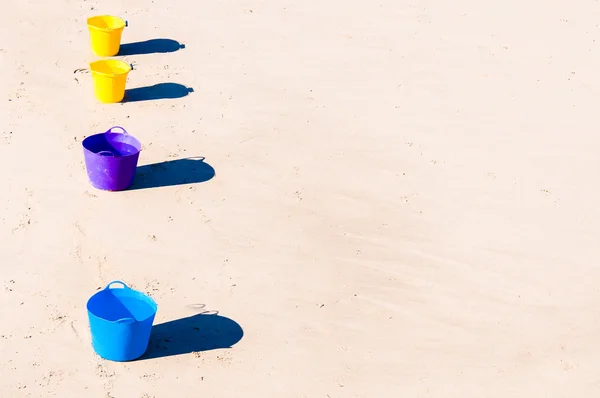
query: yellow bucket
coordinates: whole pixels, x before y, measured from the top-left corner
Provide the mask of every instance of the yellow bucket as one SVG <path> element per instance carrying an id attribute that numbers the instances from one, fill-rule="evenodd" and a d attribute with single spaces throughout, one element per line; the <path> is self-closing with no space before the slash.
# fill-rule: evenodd
<path id="1" fill-rule="evenodd" d="M 100 102 L 107 103 L 114 103 L 122 101 L 124 97 L 127 77 L 132 68 L 128 63 L 116 60 L 100 60 L 89 64 L 92 75 L 94 87 L 94 92 L 96 97 Z"/>
<path id="2" fill-rule="evenodd" d="M 87 22 L 90 35 L 92 51 L 99 56 L 113 56 L 118 54 L 120 46 L 121 37 L 123 30 L 126 25 L 125 21 L 120 18 L 112 16 L 96 16 L 94 17 L 88 18 Z"/>

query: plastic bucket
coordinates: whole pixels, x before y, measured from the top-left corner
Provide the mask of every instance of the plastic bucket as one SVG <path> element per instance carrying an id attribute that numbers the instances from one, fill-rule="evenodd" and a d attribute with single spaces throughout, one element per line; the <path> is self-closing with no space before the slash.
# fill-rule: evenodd
<path id="1" fill-rule="evenodd" d="M 87 302 L 87 308 L 91 334 L 92 346 L 95 352 L 104 359 L 115 361 L 129 361 L 138 358 L 144 354 L 148 345 L 153 322 L 157 311 L 157 306 L 154 300 L 145 294 L 130 288 L 122 281 L 113 281 L 106 286 L 106 288 L 94 294 Z"/>
<path id="2" fill-rule="evenodd" d="M 120 47 L 121 38 L 124 27 L 127 25 L 125 21 L 117 17 L 105 15 L 106 16 L 95 16 L 87 19 L 87 23 L 90 36 L 91 45 L 93 52 L 99 56 L 113 56 L 118 54 Z"/>
<path id="3" fill-rule="evenodd" d="M 82 142 L 85 164 L 87 173 L 92 186 L 98 189 L 112 191 L 118 191 L 127 189 L 133 182 L 141 148 L 141 143 L 134 137 L 128 134 L 124 128 L 116 126 L 103 133 L 96 134 L 85 138 Z M 119 128 L 120 132 L 113 132 Z"/>
<path id="4" fill-rule="evenodd" d="M 132 69 L 131 65 L 121 61 L 115 60 L 102 60 L 90 63 L 90 68 L 92 75 L 95 96 L 100 101 L 104 103 L 115 103 L 123 100 L 125 93 L 126 82 L 128 74 Z"/>

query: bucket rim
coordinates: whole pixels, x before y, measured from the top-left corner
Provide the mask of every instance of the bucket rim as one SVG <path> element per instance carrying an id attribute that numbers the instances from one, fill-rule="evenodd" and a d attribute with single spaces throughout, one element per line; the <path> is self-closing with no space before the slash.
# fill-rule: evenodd
<path id="1" fill-rule="evenodd" d="M 87 20 L 87 25 L 89 29 L 92 29 L 100 31 L 115 31 L 122 30 L 125 28 L 126 24 L 125 20 L 119 17 L 111 15 L 95 15 L 97 16 L 88 17 Z M 123 25 L 116 28 L 108 28 L 110 27 L 105 28 L 99 27 L 91 24 L 90 21 L 96 18 L 102 18 L 104 17 L 108 17 L 113 18 L 119 21 L 120 25 Z"/>
<path id="2" fill-rule="evenodd" d="M 126 75 L 133 70 L 132 65 L 123 61 L 114 59 L 105 59 L 103 60 L 99 60 L 92 62 L 89 64 L 92 75 L 98 75 L 113 78 L 117 76 Z M 102 64 L 105 63 L 120 64 L 125 67 L 126 70 L 116 73 L 108 73 L 94 70 L 94 66 L 98 64 Z"/>
<path id="3" fill-rule="evenodd" d="M 102 132 L 100 133 L 93 134 L 83 139 L 81 143 L 84 150 L 85 151 L 95 155 L 98 153 L 92 151 L 86 147 L 86 141 L 90 140 L 94 137 L 102 135 L 124 135 L 120 133 Z M 142 143 L 136 138 L 129 134 L 127 136 L 134 141 L 135 141 L 136 147 L 137 152 L 135 153 L 125 155 L 119 157 L 123 158 L 133 156 L 138 156 L 143 149 Z"/>
<path id="4" fill-rule="evenodd" d="M 118 324 L 122 323 L 122 319 L 111 321 L 104 318 L 98 316 L 91 311 L 86 307 L 87 311 L 89 315 L 90 316 L 107 323 L 114 324 Z M 155 303 L 153 310 L 154 310 L 153 314 L 141 320 L 135 320 L 134 318 L 130 318 L 130 319 L 134 319 L 135 322 L 141 323 L 146 321 L 156 316 L 156 315 L 158 311 L 158 307 Z"/>
<path id="5" fill-rule="evenodd" d="M 135 322 L 143 322 L 156 316 L 158 310 L 158 306 L 156 302 L 153 298 L 146 294 L 138 290 L 127 287 L 127 289 L 133 292 L 137 295 L 143 298 L 144 301 L 152 306 L 153 313 L 147 317 L 141 320 Z M 117 320 L 111 321 L 104 318 L 100 317 L 90 310 L 89 305 L 93 298 L 100 294 L 105 294 L 109 293 L 110 289 L 106 288 L 98 291 L 93 294 L 88 300 L 86 304 L 86 309 L 89 315 L 101 321 L 113 324 L 118 324 L 121 320 Z"/>

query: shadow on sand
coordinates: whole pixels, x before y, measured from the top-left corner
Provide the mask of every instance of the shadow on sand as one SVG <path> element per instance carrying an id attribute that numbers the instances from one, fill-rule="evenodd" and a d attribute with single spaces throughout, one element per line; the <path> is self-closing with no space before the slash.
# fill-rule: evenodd
<path id="1" fill-rule="evenodd" d="M 118 56 L 139 55 L 157 53 L 168 53 L 177 51 L 185 48 L 185 45 L 171 39 L 160 38 L 158 39 L 153 39 L 144 41 L 121 44 L 119 51 Z"/>
<path id="2" fill-rule="evenodd" d="M 217 349 L 230 348 L 242 339 L 244 333 L 242 327 L 236 322 L 229 318 L 215 314 L 199 314 L 188 317 L 174 320 L 153 326 L 147 351 L 139 360 L 158 358 Z"/>
<path id="3" fill-rule="evenodd" d="M 193 88 L 188 87 L 177 83 L 161 83 L 155 85 L 135 88 L 126 90 L 124 99 L 122 102 L 126 103 L 129 102 L 134 102 L 165 99 L 173 99 L 185 97 L 190 93 L 194 92 Z"/>
<path id="4" fill-rule="evenodd" d="M 210 180 L 215 176 L 215 172 L 214 168 L 204 161 L 205 157 L 192 157 L 188 158 L 174 160 L 140 166 L 136 168 L 136 176 L 133 185 L 128 189 L 132 190 L 191 184 L 204 182 Z"/>

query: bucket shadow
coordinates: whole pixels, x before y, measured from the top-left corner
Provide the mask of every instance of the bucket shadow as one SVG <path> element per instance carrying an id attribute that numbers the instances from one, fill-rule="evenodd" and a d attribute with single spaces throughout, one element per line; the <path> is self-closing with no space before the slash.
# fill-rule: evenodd
<path id="1" fill-rule="evenodd" d="M 139 360 L 165 357 L 210 350 L 231 348 L 235 344 L 241 340 L 244 334 L 242 327 L 236 322 L 229 318 L 214 314 L 197 314 L 192 316 L 167 322 L 153 326 L 147 351 Z"/>
<path id="2" fill-rule="evenodd" d="M 129 89 L 125 90 L 125 96 L 122 102 L 135 102 L 153 100 L 182 98 L 188 95 L 189 93 L 194 92 L 193 88 L 187 87 L 183 85 L 175 83 L 161 83 L 155 85 Z"/>
<path id="3" fill-rule="evenodd" d="M 121 44 L 118 55 L 119 56 L 139 55 L 157 53 L 171 53 L 185 48 L 185 45 L 171 39 L 160 38 L 158 39 L 153 39 L 144 41 Z"/>
<path id="4" fill-rule="evenodd" d="M 215 172 L 214 168 L 204 161 L 205 157 L 193 157 L 145 165 L 136 167 L 136 176 L 133 184 L 128 190 L 132 190 L 191 184 L 204 182 L 210 180 L 215 176 Z"/>

